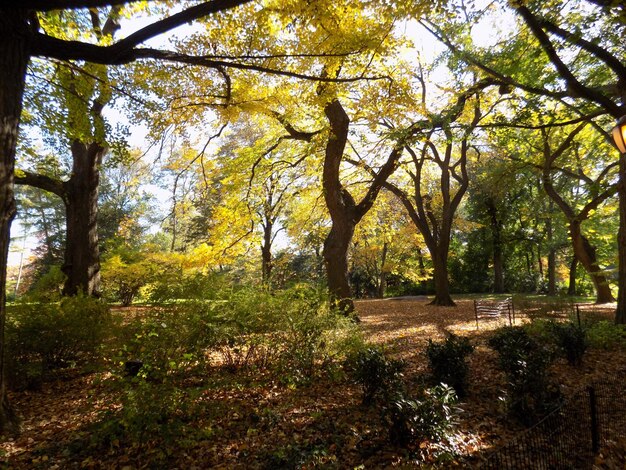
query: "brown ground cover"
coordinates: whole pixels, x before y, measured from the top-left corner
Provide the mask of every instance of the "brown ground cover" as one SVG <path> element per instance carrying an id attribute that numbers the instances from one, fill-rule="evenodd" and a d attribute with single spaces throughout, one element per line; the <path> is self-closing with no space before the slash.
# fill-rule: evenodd
<path id="1" fill-rule="evenodd" d="M 437 444 L 425 442 L 410 450 L 394 447 L 389 443 L 377 409 L 362 407 L 360 390 L 344 378 L 322 378 L 305 387 L 291 388 L 251 372 L 239 371 L 234 377 L 222 370 L 212 371 L 212 385 L 202 388 L 202 378 L 189 386 L 201 391 L 195 400 L 202 405 L 187 426 L 195 430 L 194 439 L 175 439 L 166 448 L 155 442 L 128 443 L 119 441 L 91 449 L 90 435 L 99 410 L 117 406 L 110 392 L 100 384 L 100 374 L 73 375 L 45 384 L 41 391 L 26 391 L 12 394 L 11 399 L 23 417 L 23 431 L 20 436 L 7 439 L 1 446 L 5 468 L 120 468 L 126 470 L 145 468 L 223 468 L 227 469 L 270 468 L 408 468 L 426 466 L 439 451 Z M 466 468 L 474 466 L 492 449 L 511 439 L 522 427 L 514 424 L 503 414 L 499 399 L 504 377 L 497 370 L 495 353 L 486 347 L 486 339 L 492 330 L 503 323 L 482 321 L 476 328 L 472 300 L 459 300 L 454 308 L 430 307 L 423 298 L 404 300 L 365 300 L 356 303 L 363 330 L 369 341 L 384 346 L 388 354 L 407 361 L 405 375 L 408 391 L 419 388 L 426 369 L 424 349 L 430 339 L 443 339 L 448 332 L 469 337 L 476 348 L 470 359 L 469 395 L 461 405 L 463 411 L 458 432 L 447 444 L 459 453 L 442 466 L 449 468 Z M 581 368 L 570 367 L 564 360 L 558 360 L 551 370 L 565 395 L 598 378 L 624 376 L 626 372 L 626 356 L 620 351 L 588 350 Z M 604 315 L 610 318 L 612 308 L 608 306 Z"/>

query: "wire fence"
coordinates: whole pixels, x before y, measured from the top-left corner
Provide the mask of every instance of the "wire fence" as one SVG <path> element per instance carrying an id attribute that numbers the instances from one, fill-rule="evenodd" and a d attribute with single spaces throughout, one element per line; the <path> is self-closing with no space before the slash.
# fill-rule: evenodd
<path id="1" fill-rule="evenodd" d="M 592 467 L 596 455 L 603 446 L 621 437 L 626 436 L 626 395 L 623 390 L 624 376 L 610 380 L 594 382 L 575 393 L 558 408 L 534 426 L 525 431 L 511 442 L 487 456 L 480 468 L 487 469 L 517 469 L 532 470 L 583 469 Z"/>

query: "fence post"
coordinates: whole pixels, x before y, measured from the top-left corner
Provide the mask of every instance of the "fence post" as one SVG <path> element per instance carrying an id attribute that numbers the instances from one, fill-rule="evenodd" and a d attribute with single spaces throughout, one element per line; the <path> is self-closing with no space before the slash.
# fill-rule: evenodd
<path id="1" fill-rule="evenodd" d="M 596 395 L 595 390 L 593 386 L 588 386 L 589 399 L 590 409 L 591 427 L 592 449 L 593 453 L 597 454 L 599 450 L 600 442 L 597 409 Z"/>

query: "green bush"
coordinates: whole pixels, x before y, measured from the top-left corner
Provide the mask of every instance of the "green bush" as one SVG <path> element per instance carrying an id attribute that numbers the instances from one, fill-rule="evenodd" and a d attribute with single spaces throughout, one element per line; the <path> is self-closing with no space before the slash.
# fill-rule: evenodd
<path id="1" fill-rule="evenodd" d="M 571 365 L 581 365 L 583 357 L 588 345 L 586 332 L 582 327 L 570 322 L 568 323 L 554 323 L 552 326 L 552 333 L 556 341 L 557 346 L 562 350 L 566 358 Z"/>
<path id="2" fill-rule="evenodd" d="M 218 274 L 205 274 L 201 272 L 184 272 L 182 268 L 172 263 L 171 265 L 158 265 L 163 269 L 155 273 L 148 289 L 148 297 L 151 302 L 158 303 L 168 303 L 177 300 L 204 300 L 220 298 L 220 292 L 229 291 L 228 280 L 226 276 Z"/>
<path id="3" fill-rule="evenodd" d="M 456 406 L 457 400 L 456 394 L 452 388 L 442 384 L 425 390 L 422 397 L 418 399 L 398 398 L 393 400 L 385 407 L 383 415 L 389 429 L 389 438 L 392 443 L 403 446 L 414 444 L 419 440 L 425 439 L 440 440 L 446 437 L 457 423 L 458 414 L 462 411 Z"/>
<path id="4" fill-rule="evenodd" d="M 585 352 L 588 346 L 587 333 L 586 328 L 579 326 L 571 321 L 566 323 L 551 320 L 539 319 L 531 322 L 523 327 L 533 339 L 541 343 L 547 345 L 554 345 L 559 353 L 561 353 L 568 361 L 571 365 L 580 365 Z"/>
<path id="5" fill-rule="evenodd" d="M 560 394 L 558 387 L 548 379 L 548 367 L 552 361 L 554 355 L 552 351 L 530 336 L 524 327 L 502 327 L 489 339 L 488 344 L 498 353 L 500 368 L 505 372 L 507 379 L 507 392 L 506 401 L 509 411 L 524 424 L 531 425 L 559 404 Z"/>
<path id="6" fill-rule="evenodd" d="M 602 349 L 611 349 L 615 347 L 622 347 L 626 346 L 626 325 L 617 325 L 611 322 L 604 320 L 592 323 L 586 327 L 587 340 L 590 347 Z"/>
<path id="7" fill-rule="evenodd" d="M 192 414 L 190 407 L 192 403 L 180 390 L 169 383 L 156 383 L 139 378 L 127 379 L 124 383 L 118 382 L 119 389 L 120 407 L 117 411 L 106 410 L 101 413 L 100 420 L 94 429 L 93 441 L 99 445 L 108 445 L 115 441 L 141 443 L 156 439 L 169 442 L 178 437 L 184 431 L 185 423 Z"/>
<path id="8" fill-rule="evenodd" d="M 162 377 L 175 371 L 186 370 L 205 361 L 207 349 L 215 352 L 225 366 L 232 371 L 251 366 L 274 371 L 287 383 L 296 384 L 310 380 L 319 372 L 332 370 L 352 351 L 361 348 L 362 340 L 358 327 L 344 317 L 329 310 L 325 299 L 316 291 L 301 287 L 271 293 L 262 289 L 244 288 L 219 290 L 213 293 L 213 300 L 190 300 L 148 310 L 139 320 L 126 327 L 120 335 L 121 345 L 115 359 L 119 366 L 130 359 L 144 361 L 141 373 L 153 378 Z"/>
<path id="9" fill-rule="evenodd" d="M 8 311 L 6 328 L 8 368 L 8 375 L 13 386 L 36 386 L 51 370 L 77 365 L 84 365 L 98 358 L 101 352 L 101 344 L 111 327 L 111 317 L 107 305 L 100 300 L 80 295 L 72 297 L 66 297 L 57 302 L 44 303 L 40 302 L 23 302 L 10 307 Z"/>
<path id="10" fill-rule="evenodd" d="M 442 383 L 453 387 L 459 397 L 464 397 L 466 393 L 468 369 L 466 357 L 474 351 L 474 347 L 470 343 L 468 338 L 462 338 L 450 333 L 444 342 L 436 343 L 430 340 L 426 350 L 426 354 L 430 370 L 436 383 Z"/>
<path id="11" fill-rule="evenodd" d="M 60 266 L 56 265 L 52 265 L 39 278 L 38 277 L 30 288 L 27 297 L 22 301 L 58 302 L 63 286 L 66 280 L 66 276 L 62 271 Z"/>
<path id="12" fill-rule="evenodd" d="M 111 359 L 115 365 L 117 371 L 121 370 L 128 360 L 139 360 L 144 364 L 139 374 L 143 377 L 162 381 L 169 374 L 189 371 L 203 365 L 205 349 L 215 346 L 219 340 L 219 320 L 205 303 L 194 302 L 163 308 L 152 308 L 143 313 L 140 317 L 126 323 L 115 335 L 118 343 Z"/>
<path id="13" fill-rule="evenodd" d="M 367 350 L 360 351 L 346 363 L 349 373 L 353 378 L 356 383 L 360 385 L 363 391 L 363 404 L 370 405 L 377 398 L 387 399 L 401 389 L 402 383 L 402 371 L 405 365 L 403 361 L 387 359 L 380 349 L 372 348 L 365 349 Z"/>

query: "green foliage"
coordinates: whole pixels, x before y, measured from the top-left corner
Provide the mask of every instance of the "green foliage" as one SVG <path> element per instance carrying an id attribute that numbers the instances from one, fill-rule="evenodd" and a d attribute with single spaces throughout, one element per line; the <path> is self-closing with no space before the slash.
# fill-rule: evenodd
<path id="1" fill-rule="evenodd" d="M 148 283 L 152 270 L 150 265 L 142 260 L 138 262 L 124 262 L 121 257 L 118 255 L 110 258 L 103 262 L 101 271 L 103 283 L 105 290 L 104 294 L 110 301 L 118 301 L 124 306 L 130 306 L 138 294 L 141 288 Z"/>
<path id="2" fill-rule="evenodd" d="M 270 452 L 261 455 L 261 459 L 264 463 L 263 468 L 268 470 L 277 469 L 324 468 L 338 468 L 337 457 L 327 450 L 325 446 L 312 443 L 301 444 L 293 443 Z"/>
<path id="3" fill-rule="evenodd" d="M 532 424 L 554 408 L 560 400 L 560 393 L 557 387 L 549 381 L 548 369 L 553 357 L 553 352 L 529 335 L 522 326 L 500 328 L 488 341 L 489 346 L 498 353 L 500 368 L 505 372 L 507 379 L 507 395 L 505 399 L 510 413 L 523 423 L 527 425 Z"/>
<path id="4" fill-rule="evenodd" d="M 435 382 L 449 385 L 454 389 L 459 397 L 464 397 L 466 393 L 468 366 L 465 358 L 474 351 L 474 347 L 470 343 L 468 338 L 462 338 L 450 333 L 444 342 L 435 343 L 430 339 L 426 351 L 429 367 Z"/>
<path id="5" fill-rule="evenodd" d="M 54 302 L 58 300 L 65 282 L 66 278 L 65 274 L 61 271 L 61 267 L 57 265 L 54 265 L 49 267 L 45 273 L 34 282 L 28 294 L 28 298 L 23 301 L 34 300 L 42 302 Z"/>
<path id="6" fill-rule="evenodd" d="M 111 327 L 111 319 L 107 305 L 100 300 L 80 295 L 73 297 L 66 297 L 57 302 L 23 302 L 10 307 L 8 311 L 6 330 L 8 354 L 8 374 L 14 386 L 35 386 L 50 372 L 56 369 L 77 365 L 84 365 L 98 358 L 102 342 Z"/>
<path id="7" fill-rule="evenodd" d="M 554 344 L 559 352 L 573 365 L 580 365 L 585 352 L 588 346 L 587 333 L 586 329 L 572 322 L 563 323 L 551 320 L 538 319 L 524 326 L 524 327 L 532 337 L 545 344 Z"/>
<path id="8" fill-rule="evenodd" d="M 563 352 L 566 358 L 571 365 L 580 365 L 585 352 L 588 346 L 587 335 L 586 330 L 571 322 L 566 323 L 553 323 L 552 330 L 556 343 Z"/>
<path id="9" fill-rule="evenodd" d="M 191 406 L 192 402 L 181 390 L 170 383 L 157 383 L 138 378 L 133 378 L 121 383 L 119 394 L 121 407 L 116 411 L 109 410 L 102 412 L 100 420 L 93 429 L 92 444 L 99 446 L 115 446 L 117 442 L 124 442 L 145 443 L 155 439 L 170 443 L 179 438 L 185 429 L 185 422 L 192 414 Z"/>
<path id="10" fill-rule="evenodd" d="M 122 327 L 116 335 L 120 344 L 111 360 L 119 372 L 127 360 L 140 360 L 144 363 L 139 375 L 146 378 L 163 382 L 168 375 L 188 370 L 199 364 L 198 359 L 203 353 L 204 349 L 213 345 L 216 340 L 216 334 L 212 318 L 206 315 L 203 309 L 186 306 L 177 306 L 167 309 L 152 309 L 140 314 L 139 318 Z"/>
<path id="11" fill-rule="evenodd" d="M 360 385 L 363 391 L 363 402 L 366 406 L 372 404 L 377 398 L 388 399 L 402 388 L 402 372 L 404 365 L 403 361 L 388 359 L 383 352 L 375 348 L 369 348 L 359 352 L 346 363 L 351 376 L 356 383 Z"/>
<path id="12" fill-rule="evenodd" d="M 626 325 L 615 324 L 605 320 L 603 320 L 589 324 L 586 329 L 587 340 L 590 347 L 602 349 L 611 349 L 617 346 L 622 347 L 626 346 Z"/>
<path id="13" fill-rule="evenodd" d="M 149 301 L 157 303 L 165 303 L 179 299 L 212 299 L 216 298 L 216 292 L 226 288 L 228 279 L 221 275 L 213 274 L 206 274 L 199 272 L 183 272 L 182 268 L 174 263 L 167 265 L 161 265 L 160 271 L 155 272 L 155 276 L 152 281 L 149 291 Z"/>
<path id="14" fill-rule="evenodd" d="M 114 360 L 121 367 L 127 360 L 140 359 L 144 364 L 141 373 L 149 377 L 161 379 L 169 374 L 182 372 L 193 367 L 201 366 L 205 360 L 205 350 L 211 349 L 218 353 L 216 360 L 233 372 L 241 368 L 256 367 L 274 371 L 285 381 L 293 385 L 308 381 L 319 372 L 330 371 L 351 352 L 361 347 L 362 341 L 357 326 L 344 317 L 328 309 L 326 299 L 316 290 L 302 284 L 288 290 L 271 293 L 263 289 L 250 287 L 242 288 L 214 289 L 210 294 L 211 300 L 195 300 L 181 301 L 158 308 L 149 309 L 118 334 L 121 340 L 119 351 Z"/>
<path id="15" fill-rule="evenodd" d="M 389 437 L 392 443 L 403 446 L 414 444 L 419 440 L 425 439 L 440 440 L 450 433 L 457 423 L 457 417 L 461 410 L 456 406 L 457 400 L 456 394 L 452 388 L 443 384 L 424 391 L 423 397 L 416 399 L 400 398 L 391 400 L 384 410 L 384 416 L 389 429 Z"/>

